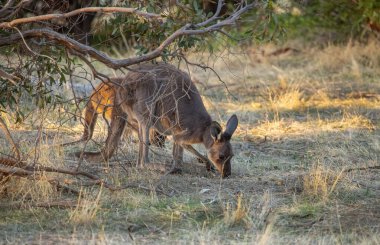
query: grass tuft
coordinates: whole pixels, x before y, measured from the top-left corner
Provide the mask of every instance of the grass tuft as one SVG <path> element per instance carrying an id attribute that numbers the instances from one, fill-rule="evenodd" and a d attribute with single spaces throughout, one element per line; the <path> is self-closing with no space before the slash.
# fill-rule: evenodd
<path id="1" fill-rule="evenodd" d="M 100 200 L 102 192 L 102 188 L 100 188 L 96 197 L 91 197 L 91 195 L 85 191 L 82 190 L 78 198 L 77 206 L 72 210 L 69 213 L 69 222 L 75 225 L 88 225 L 92 224 L 96 221 L 97 215 L 98 212 L 101 207 Z"/>
<path id="2" fill-rule="evenodd" d="M 310 170 L 308 174 L 304 176 L 303 181 L 303 193 L 307 196 L 320 200 L 327 201 L 330 196 L 334 191 L 339 181 L 341 180 L 343 171 L 337 174 L 336 172 L 331 170 L 324 167 L 319 164 L 315 164 Z"/>
<path id="3" fill-rule="evenodd" d="M 249 214 L 249 208 L 246 202 L 243 198 L 243 194 L 239 193 L 236 198 L 236 203 L 234 204 L 228 202 L 224 210 L 224 223 L 228 226 L 233 226 L 239 224 L 243 224 L 248 225 L 249 222 L 248 222 L 247 218 Z"/>
<path id="4" fill-rule="evenodd" d="M 32 204 L 44 202 L 48 202 L 52 200 L 60 195 L 56 190 L 56 189 L 49 181 L 49 176 L 44 172 L 34 180 L 25 178 L 11 177 L 2 187 L 7 197 L 9 197 L 12 201 L 19 202 L 23 204 Z"/>

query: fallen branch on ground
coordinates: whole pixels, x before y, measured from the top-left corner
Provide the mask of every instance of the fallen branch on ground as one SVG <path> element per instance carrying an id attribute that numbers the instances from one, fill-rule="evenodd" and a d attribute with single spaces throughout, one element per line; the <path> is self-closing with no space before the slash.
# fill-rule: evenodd
<path id="1" fill-rule="evenodd" d="M 361 170 L 365 170 L 376 169 L 380 169 L 380 165 L 376 165 L 374 166 L 363 167 L 353 168 L 345 169 L 344 172 L 350 172 L 358 170 L 358 171 Z"/>
<path id="2" fill-rule="evenodd" d="M 52 172 L 61 174 L 65 174 L 78 177 L 80 176 L 91 180 L 89 181 L 81 183 L 81 186 L 88 186 L 101 185 L 111 191 L 117 191 L 130 188 L 140 189 L 142 190 L 151 192 L 152 191 L 169 196 L 170 195 L 156 188 L 149 188 L 142 185 L 133 183 L 120 186 L 116 186 L 106 182 L 104 179 L 100 178 L 95 175 L 82 171 L 75 171 L 67 169 L 42 166 L 37 164 L 30 167 L 27 163 L 8 158 L 0 157 L 0 173 L 9 176 L 27 177 L 33 180 L 38 179 L 40 175 L 45 172 Z M 52 179 L 54 180 L 49 180 L 49 183 L 54 185 L 58 188 L 64 189 L 64 190 L 69 192 L 78 193 L 78 191 L 66 186 L 61 185 L 58 180 Z"/>
<path id="3" fill-rule="evenodd" d="M 372 185 L 362 182 L 364 181 L 353 180 L 355 179 L 351 180 L 354 184 L 355 183 L 360 186 L 364 187 L 368 189 L 371 189 L 375 191 L 380 191 L 380 186 L 378 185 Z"/>
<path id="4" fill-rule="evenodd" d="M 16 202 L 14 202 L 6 204 L 2 204 L 1 203 L 0 208 L 19 208 L 28 207 L 26 208 L 33 207 L 52 208 L 70 208 L 78 206 L 78 201 L 76 200 L 61 200 L 59 201 L 54 201 L 39 203 L 32 204 L 28 203 L 28 204 Z"/>

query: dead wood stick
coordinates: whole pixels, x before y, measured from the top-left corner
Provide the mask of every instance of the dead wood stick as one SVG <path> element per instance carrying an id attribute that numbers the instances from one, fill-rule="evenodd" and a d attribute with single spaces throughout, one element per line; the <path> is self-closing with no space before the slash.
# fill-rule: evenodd
<path id="1" fill-rule="evenodd" d="M 357 170 L 365 170 L 376 169 L 380 169 L 380 165 L 376 165 L 374 166 L 362 167 L 354 168 L 350 168 L 343 171 L 345 172 L 351 172 Z"/>
<path id="2" fill-rule="evenodd" d="M 0 208 L 25 208 L 32 207 L 51 208 L 67 208 L 76 207 L 78 204 L 76 200 L 62 200 L 58 201 L 54 201 L 39 203 L 32 204 L 28 203 L 28 204 L 16 202 L 6 204 L 2 204 L 1 203 Z"/>
<path id="3" fill-rule="evenodd" d="M 162 194 L 169 196 L 170 195 L 156 188 L 151 188 L 145 187 L 139 184 L 128 184 L 121 186 L 115 186 L 106 182 L 105 180 L 98 177 L 89 173 L 81 171 L 74 171 L 66 169 L 49 167 L 39 166 L 27 166 L 26 163 L 20 162 L 23 163 L 24 168 L 14 167 L 16 164 L 18 162 L 12 159 L 8 159 L 6 160 L 14 165 L 6 165 L 5 167 L 1 166 L 1 160 L 0 163 L 0 173 L 3 173 L 7 175 L 13 175 L 23 177 L 33 176 L 33 178 L 38 177 L 34 174 L 44 172 L 52 172 L 71 175 L 74 176 L 82 176 L 92 180 L 92 182 L 89 182 L 85 185 L 102 185 L 111 191 L 116 191 L 125 189 L 130 188 L 134 188 L 141 189 L 147 191 L 155 191 Z M 57 187 L 62 188 L 69 190 L 69 187 L 66 188 L 58 183 L 54 183 Z M 70 192 L 72 190 L 75 194 L 75 190 L 70 188 Z M 55 180 L 51 180 L 52 182 L 57 181 Z M 6 159 L 2 158 L 0 159 Z"/>
<path id="4" fill-rule="evenodd" d="M 67 174 L 75 176 L 83 176 L 93 180 L 97 180 L 100 179 L 96 176 L 92 174 L 82 171 L 75 171 L 66 169 L 49 167 L 42 166 L 30 167 L 32 166 L 27 166 L 26 169 L 30 171 L 36 171 L 53 172 L 58 173 Z"/>
<path id="5" fill-rule="evenodd" d="M 32 171 L 25 170 L 17 167 L 6 167 L 0 166 L 0 173 L 2 173 L 6 175 L 13 175 L 22 177 L 26 177 L 31 175 L 34 174 Z"/>
<path id="6" fill-rule="evenodd" d="M 380 186 L 376 186 L 365 183 L 361 181 L 355 180 L 350 180 L 353 182 L 359 185 L 360 186 L 364 187 L 368 189 L 371 189 L 375 191 L 380 191 Z"/>

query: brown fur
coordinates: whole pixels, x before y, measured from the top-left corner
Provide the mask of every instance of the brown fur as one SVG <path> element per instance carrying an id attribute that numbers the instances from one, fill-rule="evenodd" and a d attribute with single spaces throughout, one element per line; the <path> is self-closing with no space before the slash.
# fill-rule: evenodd
<path id="1" fill-rule="evenodd" d="M 183 148 L 188 149 L 189 146 L 200 143 L 204 145 L 208 152 L 208 157 L 224 178 L 231 174 L 231 159 L 233 155 L 230 139 L 236 128 L 238 123 L 237 117 L 234 115 L 230 118 L 224 133 L 218 123 L 213 121 L 206 110 L 198 91 L 188 75 L 171 65 L 163 64 L 156 65 L 150 64 L 146 64 L 135 67 L 121 82 L 123 88 L 116 91 L 116 98 L 117 104 L 120 104 L 120 112 L 138 121 L 139 129 L 139 157 L 138 164 L 141 166 L 149 161 L 148 155 L 149 129 L 153 128 L 162 134 L 167 135 L 172 135 L 174 140 L 173 153 L 174 162 L 181 162 L 183 157 Z M 102 150 L 108 152 L 117 146 L 113 145 L 118 142 L 118 139 L 112 137 L 107 139 L 106 146 L 110 148 Z M 115 129 L 123 121 L 119 118 L 112 118 L 112 123 L 111 128 Z M 117 137 L 117 133 L 109 135 Z"/>
<path id="2" fill-rule="evenodd" d="M 83 134 L 80 140 L 74 142 L 63 144 L 66 145 L 78 142 L 87 141 L 92 138 L 98 115 L 102 115 L 103 118 L 109 123 L 111 119 L 114 105 L 115 91 L 114 84 L 110 83 L 106 83 L 102 82 L 97 86 L 92 94 L 88 103 L 85 109 L 84 118 L 84 129 Z M 155 145 L 160 147 L 164 147 L 166 137 L 160 134 L 154 130 L 150 130 L 150 142 Z M 128 120 L 127 123 L 132 130 L 136 132 L 138 131 L 138 125 L 136 120 Z"/>

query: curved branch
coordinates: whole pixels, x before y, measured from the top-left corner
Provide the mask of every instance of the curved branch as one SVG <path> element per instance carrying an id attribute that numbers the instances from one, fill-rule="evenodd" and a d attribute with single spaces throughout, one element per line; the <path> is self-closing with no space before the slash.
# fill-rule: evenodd
<path id="1" fill-rule="evenodd" d="M 14 34 L 8 37 L 0 39 L 0 47 L 8 45 L 20 40 L 23 36 L 24 39 L 37 38 L 46 38 L 64 46 L 68 49 L 73 50 L 81 54 L 90 56 L 111 68 L 116 69 L 151 60 L 160 56 L 166 47 L 167 47 L 176 39 L 182 36 L 199 35 L 219 30 L 223 27 L 233 25 L 240 16 L 257 5 L 253 3 L 242 7 L 224 20 L 205 27 L 204 26 L 200 27 L 192 24 L 187 24 L 177 30 L 168 37 L 154 50 L 143 55 L 136 57 L 124 59 L 115 59 L 110 57 L 106 54 L 86 45 L 80 43 L 64 35 L 48 29 L 37 29 L 25 31 L 20 34 Z"/>
<path id="2" fill-rule="evenodd" d="M 77 9 L 67 13 L 59 14 L 60 13 L 54 14 L 50 14 L 30 17 L 17 19 L 7 22 L 0 23 L 0 28 L 11 28 L 16 25 L 28 23 L 32 22 L 43 21 L 54 19 L 58 19 L 67 18 L 83 13 L 87 12 L 114 13 L 116 12 L 121 13 L 129 13 L 133 14 L 149 19 L 157 19 L 161 20 L 163 19 L 161 15 L 157 14 L 140 11 L 136 8 L 114 7 L 87 7 L 83 8 Z"/>
<path id="3" fill-rule="evenodd" d="M 201 23 L 197 24 L 196 27 L 200 27 L 208 25 L 208 24 L 217 19 L 218 19 L 220 13 L 223 5 L 224 5 L 224 0 L 219 0 L 218 2 L 217 9 L 214 15 L 210 18 Z"/>

